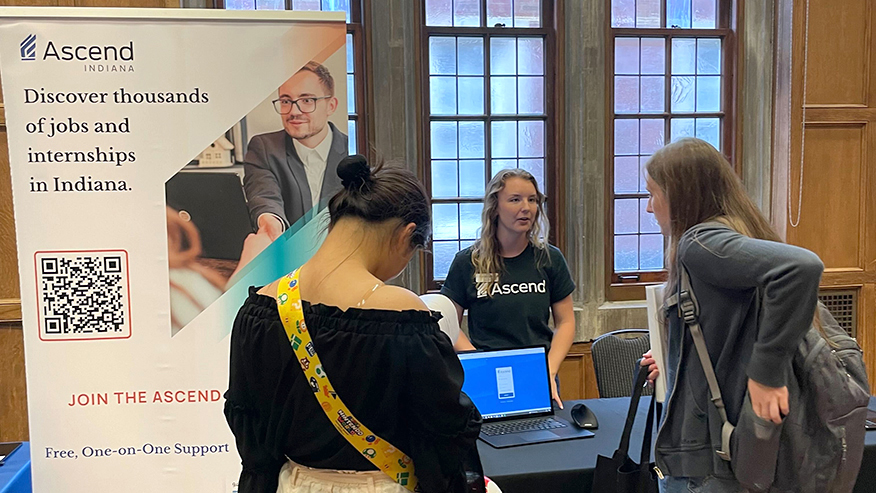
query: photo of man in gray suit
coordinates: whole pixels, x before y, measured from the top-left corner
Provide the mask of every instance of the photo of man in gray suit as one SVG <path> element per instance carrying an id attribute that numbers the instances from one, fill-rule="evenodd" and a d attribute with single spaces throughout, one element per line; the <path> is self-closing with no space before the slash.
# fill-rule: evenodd
<path id="1" fill-rule="evenodd" d="M 315 205 L 328 199 L 343 187 L 336 171 L 338 163 L 348 155 L 348 136 L 327 120 L 338 108 L 338 101 L 334 93 L 334 80 L 329 71 L 321 64 L 311 61 L 278 88 L 278 98 L 272 102 L 275 110 L 282 118 L 284 130 L 257 135 L 250 140 L 244 161 L 244 187 L 251 219 L 257 230 L 257 236 L 271 242 Z"/>

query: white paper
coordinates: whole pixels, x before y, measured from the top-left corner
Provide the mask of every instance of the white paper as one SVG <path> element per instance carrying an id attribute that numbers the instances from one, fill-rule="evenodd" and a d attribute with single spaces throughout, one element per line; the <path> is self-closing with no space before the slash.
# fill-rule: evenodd
<path id="1" fill-rule="evenodd" d="M 662 310 L 664 294 L 663 296 L 664 284 L 646 286 L 646 302 L 649 332 L 651 348 L 651 353 L 660 371 L 655 383 L 654 394 L 658 402 L 664 402 L 666 391 L 665 355 L 666 349 L 667 335 Z"/>

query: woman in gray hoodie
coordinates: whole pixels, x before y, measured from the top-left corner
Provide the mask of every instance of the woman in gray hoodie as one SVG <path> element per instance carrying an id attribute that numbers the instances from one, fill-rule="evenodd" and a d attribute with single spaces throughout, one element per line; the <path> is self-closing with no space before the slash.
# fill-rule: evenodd
<path id="1" fill-rule="evenodd" d="M 788 381 L 793 353 L 813 321 L 823 264 L 813 252 L 783 243 L 756 205 L 748 198 L 737 175 L 721 153 L 703 140 L 687 138 L 668 145 L 653 155 L 647 164 L 647 188 L 651 195 L 647 210 L 653 213 L 669 243 L 666 259 L 668 273 L 667 296 L 676 292 L 681 268 L 687 268 L 700 307 L 699 320 L 731 424 L 736 423 L 747 391 L 755 414 L 778 424 L 789 411 Z M 666 370 L 668 395 L 656 442 L 655 453 L 663 493 L 690 492 L 744 492 L 727 463 L 714 453 L 720 447 L 722 419 L 710 399 L 707 381 L 688 330 L 674 308 L 665 311 L 669 337 L 665 369 L 659 369 L 647 353 L 642 366 L 650 366 L 652 380 L 660 370 Z"/>

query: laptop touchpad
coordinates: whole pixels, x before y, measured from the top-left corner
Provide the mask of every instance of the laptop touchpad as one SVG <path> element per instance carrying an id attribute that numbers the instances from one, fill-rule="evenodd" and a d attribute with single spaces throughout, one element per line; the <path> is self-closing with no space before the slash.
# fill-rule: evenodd
<path id="1" fill-rule="evenodd" d="M 549 440 L 559 437 L 555 433 L 548 431 L 533 431 L 529 432 L 525 432 L 518 435 L 522 440 L 530 442 L 533 441 Z"/>

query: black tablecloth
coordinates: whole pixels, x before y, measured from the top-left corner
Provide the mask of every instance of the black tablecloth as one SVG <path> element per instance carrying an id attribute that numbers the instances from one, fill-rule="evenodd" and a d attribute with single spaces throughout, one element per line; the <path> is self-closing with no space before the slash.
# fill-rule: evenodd
<path id="1" fill-rule="evenodd" d="M 565 409 L 557 411 L 558 415 L 568 420 L 571 407 L 578 402 L 584 402 L 597 416 L 599 425 L 594 437 L 500 449 L 496 449 L 479 440 L 478 446 L 485 473 L 499 485 L 504 493 L 559 492 L 590 492 L 597 455 L 611 456 L 618 446 L 629 403 L 629 398 L 615 398 L 564 402 Z M 854 493 L 876 493 L 876 431 L 869 431 L 866 435 L 864 459 Z M 641 449 L 641 438 L 644 432 L 644 423 L 650 398 L 643 398 L 640 403 L 630 445 L 631 456 L 636 460 Z M 876 398 L 871 397 L 870 409 L 876 409 Z"/>

